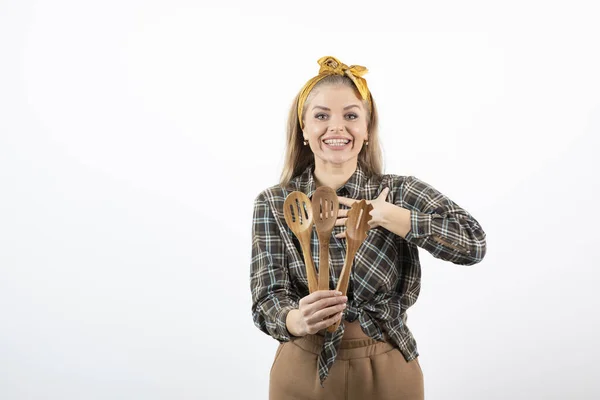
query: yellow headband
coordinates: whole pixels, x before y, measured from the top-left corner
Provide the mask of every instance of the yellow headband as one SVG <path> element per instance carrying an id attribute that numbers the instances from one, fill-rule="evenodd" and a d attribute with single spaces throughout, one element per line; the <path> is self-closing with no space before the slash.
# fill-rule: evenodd
<path id="1" fill-rule="evenodd" d="M 303 107 L 308 95 L 316 84 L 325 77 L 331 75 L 336 75 L 347 76 L 353 81 L 363 100 L 367 100 L 371 112 L 371 105 L 370 94 L 366 80 L 361 76 L 368 72 L 367 68 L 361 66 L 353 65 L 349 67 L 341 62 L 337 59 L 331 56 L 326 56 L 319 59 L 318 63 L 320 66 L 319 74 L 307 82 L 301 90 L 298 101 L 298 115 L 300 126 L 303 130 L 302 115 Z"/>

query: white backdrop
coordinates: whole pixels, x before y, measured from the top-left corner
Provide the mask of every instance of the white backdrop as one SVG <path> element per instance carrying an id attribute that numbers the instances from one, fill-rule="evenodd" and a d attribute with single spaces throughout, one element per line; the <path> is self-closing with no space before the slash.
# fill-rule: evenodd
<path id="1" fill-rule="evenodd" d="M 349 1 L 330 5 L 323 1 L 210 3 L 194 1 L 0 1 L 0 399 L 267 399 L 268 375 L 277 342 L 253 326 L 249 282 L 252 204 L 258 192 L 276 183 L 282 166 L 286 116 L 294 95 L 318 70 L 317 59 L 328 54 L 370 69 L 366 77 L 379 107 L 386 173 L 419 176 L 475 215 L 488 235 L 488 254 L 480 264 L 466 268 L 437 260 L 422 250 L 423 284 L 421 297 L 407 315 L 420 349 L 427 399 L 596 399 L 600 397 L 599 370 L 598 225 L 600 102 L 600 34 L 594 2 L 472 1 L 403 4 Z"/>

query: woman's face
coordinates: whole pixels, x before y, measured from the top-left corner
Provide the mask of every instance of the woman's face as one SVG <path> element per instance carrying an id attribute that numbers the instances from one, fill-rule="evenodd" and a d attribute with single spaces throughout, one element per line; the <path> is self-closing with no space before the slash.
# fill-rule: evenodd
<path id="1" fill-rule="evenodd" d="M 339 165 L 349 162 L 356 162 L 359 153 L 363 146 L 364 141 L 368 139 L 367 124 L 367 114 L 362 102 L 356 95 L 352 88 L 342 85 L 325 85 L 317 88 L 312 99 L 306 108 L 303 133 L 304 140 L 308 140 L 310 148 L 314 154 L 316 163 L 329 163 Z"/>

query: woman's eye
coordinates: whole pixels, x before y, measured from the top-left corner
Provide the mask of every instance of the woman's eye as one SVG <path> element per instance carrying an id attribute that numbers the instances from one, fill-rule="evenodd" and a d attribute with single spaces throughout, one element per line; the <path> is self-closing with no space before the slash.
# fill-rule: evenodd
<path id="1" fill-rule="evenodd" d="M 320 113 L 315 115 L 315 118 L 319 120 L 323 120 L 327 118 L 328 116 L 329 115 L 322 113 Z M 354 120 L 358 118 L 358 115 L 354 113 L 350 113 L 346 115 L 346 119 L 347 118 L 351 120 Z"/>

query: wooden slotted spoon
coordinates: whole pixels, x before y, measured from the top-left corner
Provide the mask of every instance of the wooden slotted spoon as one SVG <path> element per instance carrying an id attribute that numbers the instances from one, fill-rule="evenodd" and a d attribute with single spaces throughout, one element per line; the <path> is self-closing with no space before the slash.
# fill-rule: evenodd
<path id="1" fill-rule="evenodd" d="M 318 289 L 318 285 L 316 271 L 313 263 L 310 246 L 311 236 L 313 224 L 313 214 L 311 202 L 304 192 L 292 191 L 286 198 L 284 204 L 284 216 L 287 224 L 298 239 L 302 248 L 305 264 L 310 294 Z"/>
<path id="2" fill-rule="evenodd" d="M 347 250 L 344 265 L 338 283 L 337 288 L 345 297 L 349 284 L 350 272 L 356 252 L 366 238 L 369 227 L 368 223 L 372 218 L 370 212 L 373 208 L 372 204 L 368 204 L 364 199 L 354 203 L 348 212 L 348 216 L 346 222 L 346 230 Z M 327 328 L 329 332 L 335 332 L 341 323 L 341 318 L 333 325 Z"/>
<path id="3" fill-rule="evenodd" d="M 315 191 L 312 198 L 313 217 L 317 232 L 319 241 L 319 263 L 318 290 L 329 290 L 329 248 L 330 238 L 336 222 L 339 208 L 339 201 L 335 190 L 326 186 L 320 186 Z"/>

